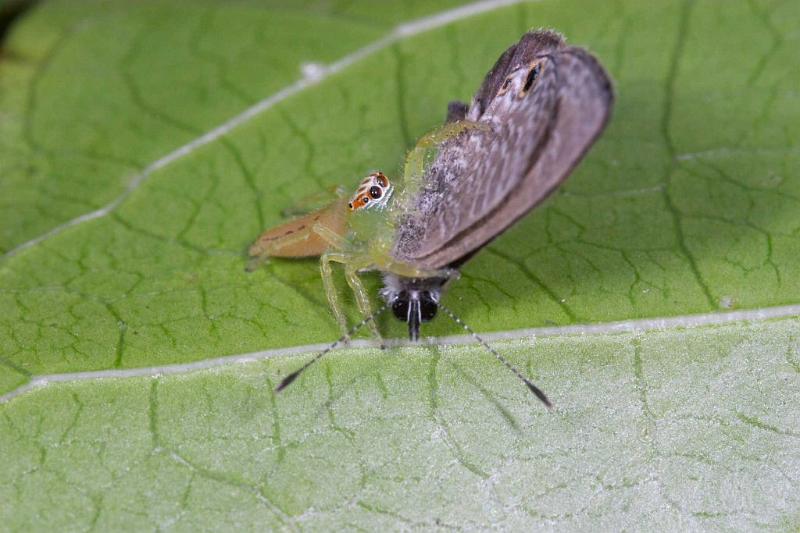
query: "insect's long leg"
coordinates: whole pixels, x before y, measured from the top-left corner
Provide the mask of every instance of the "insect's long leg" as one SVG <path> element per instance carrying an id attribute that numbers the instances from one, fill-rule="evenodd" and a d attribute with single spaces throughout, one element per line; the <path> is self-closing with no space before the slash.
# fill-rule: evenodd
<path id="1" fill-rule="evenodd" d="M 331 253 L 325 253 L 320 258 L 320 267 L 321 275 L 326 296 L 330 308 L 343 333 L 347 336 L 347 321 L 339 303 L 339 297 L 333 279 L 331 264 L 331 256 L 339 254 Z"/>
<path id="2" fill-rule="evenodd" d="M 552 408 L 552 404 L 544 393 L 526 377 L 504 357 L 495 350 L 481 337 L 450 310 L 439 302 L 438 307 L 443 310 L 446 314 L 466 331 L 477 341 L 501 362 L 505 366 L 515 374 L 537 397 L 541 401 L 549 408 Z"/>
<path id="3" fill-rule="evenodd" d="M 297 377 L 309 367 L 321 359 L 325 355 L 342 343 L 349 340 L 351 336 L 357 332 L 363 326 L 368 323 L 374 322 L 375 318 L 385 311 L 389 304 L 383 304 L 376 312 L 366 317 L 354 326 L 342 336 L 307 362 L 300 368 L 286 376 L 276 388 L 275 393 L 280 392 L 293 382 Z"/>

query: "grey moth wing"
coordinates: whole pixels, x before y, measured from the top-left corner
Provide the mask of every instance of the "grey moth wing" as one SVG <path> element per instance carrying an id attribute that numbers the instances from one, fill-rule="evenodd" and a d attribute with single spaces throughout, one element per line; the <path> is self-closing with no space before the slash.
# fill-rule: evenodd
<path id="1" fill-rule="evenodd" d="M 526 33 L 519 42 L 504 52 L 487 75 L 465 114 L 467 120 L 481 123 L 483 127 L 471 128 L 442 144 L 434 161 L 425 171 L 421 187 L 411 199 L 398 220 L 392 253 L 395 258 L 429 270 L 459 265 L 541 202 L 563 182 L 602 132 L 609 119 L 614 97 L 610 79 L 596 59 L 584 49 L 566 46 L 561 35 L 548 30 Z M 464 110 L 451 104 L 447 120 L 456 120 L 464 116 Z"/>

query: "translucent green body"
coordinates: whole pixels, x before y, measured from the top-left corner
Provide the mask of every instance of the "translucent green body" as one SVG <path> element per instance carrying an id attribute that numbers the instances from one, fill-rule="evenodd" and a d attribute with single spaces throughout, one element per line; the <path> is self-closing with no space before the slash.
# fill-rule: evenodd
<path id="1" fill-rule="evenodd" d="M 339 302 L 339 295 L 334 285 L 331 263 L 335 262 L 343 265 L 346 280 L 352 290 L 361 313 L 366 317 L 372 315 L 370 299 L 359 277 L 359 273 L 376 270 L 407 278 L 451 277 L 452 270 L 425 270 L 411 263 L 396 260 L 392 255 L 397 223 L 400 217 L 416 209 L 415 200 L 417 193 L 423 185 L 426 168 L 434 161 L 439 147 L 444 142 L 457 136 L 468 129 L 489 127 L 483 124 L 466 121 L 449 122 L 421 138 L 406 158 L 401 179 L 391 180 L 385 201 L 374 202 L 369 205 L 353 209 L 353 200 L 347 213 L 347 203 L 341 196 L 328 206 L 265 232 L 249 250 L 256 263 L 273 256 L 292 257 L 320 256 L 320 268 L 327 299 L 335 317 L 346 336 L 348 331 L 346 319 Z M 376 337 L 381 338 L 373 321 L 369 321 L 369 326 Z M 343 217 L 345 222 L 341 227 L 338 223 Z"/>

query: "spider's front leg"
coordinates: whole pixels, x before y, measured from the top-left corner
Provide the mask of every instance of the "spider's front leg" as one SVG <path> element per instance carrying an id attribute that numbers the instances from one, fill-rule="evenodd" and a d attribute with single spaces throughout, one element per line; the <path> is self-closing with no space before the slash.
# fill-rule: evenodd
<path id="1" fill-rule="evenodd" d="M 346 318 L 339 301 L 339 296 L 334 283 L 331 263 L 333 255 L 338 255 L 338 253 L 324 253 L 320 258 L 320 268 L 325 294 L 330 308 L 339 326 L 343 336 L 348 334 L 348 327 Z"/>
<path id="2" fill-rule="evenodd" d="M 338 252 L 328 252 L 321 257 L 321 267 L 323 282 L 330 307 L 340 326 L 344 335 L 348 334 L 346 320 L 340 306 L 337 292 L 333 283 L 332 275 L 331 262 L 337 262 L 343 264 L 345 271 L 345 277 L 353 293 L 360 312 L 364 318 L 372 316 L 372 310 L 368 293 L 358 275 L 359 270 L 371 268 L 371 261 L 368 256 L 356 253 Z M 368 325 L 374 337 L 383 345 L 383 341 L 375 320 L 369 320 Z"/>

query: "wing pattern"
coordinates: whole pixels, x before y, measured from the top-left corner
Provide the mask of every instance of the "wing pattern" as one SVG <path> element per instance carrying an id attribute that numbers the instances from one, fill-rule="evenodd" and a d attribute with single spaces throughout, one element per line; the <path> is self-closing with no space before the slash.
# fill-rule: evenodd
<path id="1" fill-rule="evenodd" d="M 613 93 L 610 80 L 596 59 L 583 49 L 565 46 L 560 34 L 548 31 L 529 32 L 500 57 L 481 85 L 466 113 L 466 119 L 481 123 L 481 127 L 469 129 L 442 144 L 434 161 L 426 170 L 422 187 L 405 206 L 398 220 L 393 251 L 395 258 L 430 270 L 460 264 L 543 200 L 568 176 L 602 131 L 608 119 L 613 102 Z M 455 117 L 452 104 L 449 117 Z"/>

